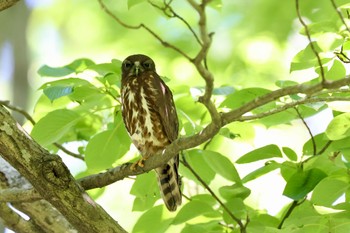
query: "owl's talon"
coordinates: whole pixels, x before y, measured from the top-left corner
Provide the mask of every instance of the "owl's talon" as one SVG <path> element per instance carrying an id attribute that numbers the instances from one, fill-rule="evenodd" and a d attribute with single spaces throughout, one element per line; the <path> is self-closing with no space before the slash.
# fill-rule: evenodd
<path id="1" fill-rule="evenodd" d="M 135 171 L 137 167 L 138 166 L 142 168 L 144 167 L 144 160 L 145 162 L 146 158 L 140 158 L 142 159 L 138 160 L 135 162 L 130 166 L 130 170 Z"/>

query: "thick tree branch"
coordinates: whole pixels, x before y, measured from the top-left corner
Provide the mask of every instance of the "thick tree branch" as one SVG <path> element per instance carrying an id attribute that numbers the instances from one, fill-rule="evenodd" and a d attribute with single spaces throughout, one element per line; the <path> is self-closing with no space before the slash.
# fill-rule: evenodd
<path id="1" fill-rule="evenodd" d="M 2 11 L 8 8 L 9 8 L 14 5 L 18 2 L 20 1 L 18 0 L 0 0 L 0 11 Z"/>
<path id="2" fill-rule="evenodd" d="M 39 227 L 32 221 L 28 221 L 26 220 L 18 214 L 5 203 L 0 203 L 0 219 L 2 219 L 7 228 L 8 228 L 16 232 L 34 233 L 38 233 L 45 232 Z"/>
<path id="3" fill-rule="evenodd" d="M 24 131 L 13 119 L 4 107 L 0 105 L 0 155 L 14 167 L 29 181 L 42 197 L 56 207 L 79 232 L 125 232 L 125 230 L 116 222 L 96 203 L 84 192 L 71 175 L 68 169 L 57 155 L 50 154 L 29 137 Z"/>

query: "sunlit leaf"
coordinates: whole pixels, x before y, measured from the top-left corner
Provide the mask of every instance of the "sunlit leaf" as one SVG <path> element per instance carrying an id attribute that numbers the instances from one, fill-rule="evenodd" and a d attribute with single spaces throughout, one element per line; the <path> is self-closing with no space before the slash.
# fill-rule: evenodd
<path id="1" fill-rule="evenodd" d="M 148 232 L 157 233 L 161 233 L 165 232 L 168 227 L 170 226 L 172 219 L 165 219 L 164 217 L 164 213 L 162 212 L 166 211 L 163 206 L 155 206 L 142 214 L 140 218 L 137 221 L 132 231 L 134 233 L 150 233 Z"/>
<path id="2" fill-rule="evenodd" d="M 279 164 L 275 162 L 270 162 L 264 166 L 257 169 L 246 175 L 242 180 L 243 183 L 246 183 L 250 181 L 258 178 L 270 172 L 275 170 L 280 167 L 280 164 Z"/>
<path id="3" fill-rule="evenodd" d="M 350 186 L 349 182 L 340 179 L 336 179 L 332 178 L 329 177 L 320 181 L 315 188 L 313 192 L 311 200 L 314 204 L 328 207 L 332 207 L 333 203 L 342 195 L 344 194 L 346 190 L 350 188 Z"/>
<path id="4" fill-rule="evenodd" d="M 331 122 L 329 124 L 325 132 L 327 136 L 330 140 L 339 140 L 350 136 L 350 113 L 344 113 L 342 114 L 337 116 L 333 118 Z"/>
<path id="5" fill-rule="evenodd" d="M 90 169 L 93 171 L 98 171 L 106 169 L 111 167 L 114 162 L 122 157 L 129 149 L 130 144 L 130 140 L 123 125 L 119 115 L 119 123 L 112 129 L 104 131 L 98 134 L 91 138 L 86 147 L 85 156 L 86 154 L 85 160 L 88 167 Z"/>
<path id="6" fill-rule="evenodd" d="M 130 191 L 130 194 L 134 195 L 136 197 L 134 201 L 132 210 L 135 211 L 144 211 L 152 207 L 154 204 L 159 198 L 159 190 L 157 182 L 157 179 L 154 172 L 150 172 L 137 176 L 137 177 Z"/>
<path id="7" fill-rule="evenodd" d="M 59 109 L 49 113 L 38 121 L 35 125 L 31 133 L 31 135 L 37 142 L 43 146 L 48 146 L 48 145 L 58 141 L 60 139 L 69 131 L 74 127 L 81 118 L 79 114 L 73 111 L 65 109 Z"/>
<path id="8" fill-rule="evenodd" d="M 190 201 L 183 206 L 177 214 L 172 223 L 175 224 L 180 224 L 196 217 L 200 216 L 209 212 L 214 212 L 214 210 L 211 206 L 204 202 L 198 201 Z"/>
<path id="9" fill-rule="evenodd" d="M 227 186 L 223 186 L 219 188 L 219 192 L 221 196 L 227 200 L 231 200 L 233 198 L 237 198 L 244 199 L 248 197 L 250 195 L 251 191 L 251 190 L 244 186 L 240 184 L 233 184 L 235 185 Z"/>
<path id="10" fill-rule="evenodd" d="M 346 71 L 344 65 L 340 61 L 336 60 L 335 59 L 332 66 L 328 72 L 326 72 L 325 76 L 327 80 L 338 80 L 345 77 L 346 73 Z"/>
<path id="11" fill-rule="evenodd" d="M 295 151 L 288 147 L 282 147 L 282 150 L 285 155 L 292 161 L 297 161 L 298 157 Z"/>
<path id="12" fill-rule="evenodd" d="M 204 157 L 203 152 L 202 150 L 192 149 L 191 151 L 190 149 L 186 155 L 186 159 L 188 163 L 192 166 L 196 173 L 208 184 L 214 179 L 216 173 L 208 164 L 205 160 Z M 196 179 L 193 174 L 186 168 L 184 166 L 180 166 L 181 174 L 188 178 L 193 180 L 198 183 L 197 177 Z"/>
<path id="13" fill-rule="evenodd" d="M 227 98 L 221 103 L 220 107 L 226 107 L 231 109 L 235 109 L 255 99 L 260 96 L 264 95 L 271 92 L 270 90 L 256 87 L 257 88 L 249 88 L 240 90 L 233 93 L 227 96 Z"/>
<path id="14" fill-rule="evenodd" d="M 89 66 L 93 65 L 94 63 L 92 60 L 84 58 L 80 59 L 78 59 L 67 65 L 60 67 L 49 67 L 51 66 L 44 65 L 38 70 L 38 74 L 41 76 L 50 77 L 60 77 L 68 75 L 72 73 L 78 73 L 83 71 Z"/>
<path id="15" fill-rule="evenodd" d="M 128 9 L 130 9 L 134 6 L 139 4 L 143 2 L 147 2 L 144 0 L 129 0 L 127 1 L 128 3 Z"/>
<path id="16" fill-rule="evenodd" d="M 242 181 L 241 180 L 237 171 L 235 167 L 231 161 L 226 157 L 221 154 L 214 151 L 203 150 L 203 157 L 204 159 L 211 168 L 218 174 L 231 181 L 240 183 Z"/>
<path id="17" fill-rule="evenodd" d="M 272 144 L 254 150 L 246 154 L 239 158 L 239 159 L 235 162 L 240 164 L 253 162 L 261 160 L 266 159 L 277 157 L 282 157 L 282 154 L 278 146 L 273 144 Z"/>

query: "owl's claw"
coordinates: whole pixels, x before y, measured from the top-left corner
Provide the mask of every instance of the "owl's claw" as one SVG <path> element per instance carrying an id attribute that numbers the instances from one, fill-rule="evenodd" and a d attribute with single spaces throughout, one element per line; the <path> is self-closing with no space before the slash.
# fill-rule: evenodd
<path id="1" fill-rule="evenodd" d="M 148 158 L 140 158 L 142 159 L 138 160 L 135 162 L 130 166 L 130 170 L 135 171 L 137 167 L 138 166 L 142 168 L 144 167 L 144 161 Z"/>

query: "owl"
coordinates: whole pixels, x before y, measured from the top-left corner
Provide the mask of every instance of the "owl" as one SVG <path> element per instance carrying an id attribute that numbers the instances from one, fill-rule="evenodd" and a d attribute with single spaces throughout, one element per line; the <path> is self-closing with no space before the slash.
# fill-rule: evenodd
<path id="1" fill-rule="evenodd" d="M 136 54 L 128 57 L 122 63 L 121 98 L 122 108 L 122 115 L 124 123 L 133 143 L 140 152 L 142 157 L 136 165 L 143 166 L 143 161 L 161 151 L 178 138 L 178 120 L 172 94 L 169 88 L 156 72 L 154 61 L 148 56 L 140 54 Z M 165 164 L 155 169 L 157 176 L 161 195 L 167 208 L 171 211 L 175 211 L 181 203 L 181 182 L 178 172 L 179 160 L 179 156 L 177 155 Z"/>

